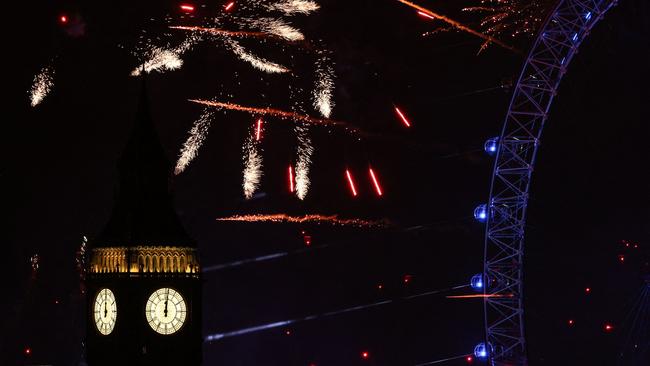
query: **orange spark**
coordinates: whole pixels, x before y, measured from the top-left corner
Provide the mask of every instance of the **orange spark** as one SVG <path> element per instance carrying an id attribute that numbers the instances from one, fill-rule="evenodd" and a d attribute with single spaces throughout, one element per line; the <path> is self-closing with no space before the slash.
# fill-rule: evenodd
<path id="1" fill-rule="evenodd" d="M 519 53 L 519 51 L 513 47 L 508 45 L 493 37 L 479 32 L 472 29 L 466 26 L 461 23 L 449 18 L 446 16 L 439 14 L 406 0 L 396 0 L 417 10 L 422 13 L 426 14 L 434 18 L 442 21 L 457 29 L 471 34 L 481 38 L 486 41 L 494 43 L 504 48 L 514 52 Z"/>
<path id="2" fill-rule="evenodd" d="M 225 6 L 225 10 L 228 11 L 234 6 L 235 2 L 233 2 L 235 1 L 231 2 Z"/>
<path id="3" fill-rule="evenodd" d="M 336 215 L 309 214 L 302 216 L 293 216 L 281 213 L 279 214 L 263 214 L 241 215 L 235 215 L 230 217 L 218 218 L 215 220 L 220 221 L 253 222 L 291 223 L 303 224 L 306 223 L 314 223 L 318 224 L 325 223 L 341 226 L 368 227 L 387 227 L 392 224 L 387 220 L 368 220 L 356 218 L 347 219 L 341 218 Z"/>
<path id="4" fill-rule="evenodd" d="M 257 120 L 256 135 L 256 141 L 259 141 L 261 137 L 262 120 L 261 118 Z"/>
<path id="5" fill-rule="evenodd" d="M 269 115 L 285 119 L 290 119 L 295 121 L 299 121 L 316 124 L 340 126 L 351 132 L 355 132 L 357 133 L 362 132 L 358 129 L 353 127 L 349 127 L 346 123 L 329 119 L 321 119 L 295 113 L 267 107 L 263 108 L 243 106 L 238 104 L 194 99 L 189 99 L 188 101 L 195 103 L 218 108 L 223 109 L 240 111 L 260 115 Z"/>
<path id="6" fill-rule="evenodd" d="M 216 28 L 211 28 L 195 26 L 169 26 L 170 29 L 191 31 L 209 33 L 214 35 L 218 35 L 231 37 L 248 38 L 276 38 L 276 37 L 267 33 L 262 32 L 246 31 L 233 31 Z"/>

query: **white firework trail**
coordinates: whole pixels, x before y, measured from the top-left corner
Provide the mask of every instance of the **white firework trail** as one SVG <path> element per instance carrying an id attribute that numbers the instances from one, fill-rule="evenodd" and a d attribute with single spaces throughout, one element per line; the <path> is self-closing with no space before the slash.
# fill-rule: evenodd
<path id="1" fill-rule="evenodd" d="M 330 118 L 334 103 L 332 99 L 333 95 L 334 85 L 333 69 L 327 57 L 323 57 L 316 62 L 316 80 L 314 88 L 312 92 L 312 100 L 314 108 L 325 118 Z"/>
<path id="2" fill-rule="evenodd" d="M 274 18 L 260 18 L 256 19 L 247 21 L 250 25 L 263 31 L 267 33 L 271 34 L 289 41 L 301 41 L 305 39 L 304 34 L 294 27 L 290 25 L 282 19 Z"/>
<path id="3" fill-rule="evenodd" d="M 54 85 L 53 81 L 54 71 L 51 66 L 44 66 L 37 75 L 35 75 L 31 89 L 29 93 L 30 95 L 30 103 L 32 107 L 34 107 L 41 103 L 44 98 L 48 95 Z"/>
<path id="4" fill-rule="evenodd" d="M 149 52 L 149 58 L 145 61 L 143 65 L 137 67 L 131 72 L 131 76 L 139 76 L 143 70 L 148 73 L 155 71 L 160 72 L 173 71 L 181 68 L 183 64 L 182 55 L 202 38 L 196 34 L 190 34 L 181 44 L 174 48 L 150 47 Z"/>
<path id="5" fill-rule="evenodd" d="M 206 108 L 201 116 L 194 123 L 189 133 L 189 136 L 181 149 L 180 154 L 175 167 L 174 174 L 177 175 L 183 172 L 192 160 L 197 156 L 199 148 L 201 147 L 207 135 L 213 116 L 212 110 Z"/>
<path id="6" fill-rule="evenodd" d="M 309 190 L 311 184 L 309 176 L 312 155 L 314 150 L 309 133 L 309 128 L 300 122 L 295 128 L 298 140 L 296 169 L 295 167 L 296 175 L 295 179 L 296 183 L 296 192 L 297 196 L 300 200 L 304 200 Z"/>
<path id="7" fill-rule="evenodd" d="M 252 198 L 252 197 L 259 187 L 263 173 L 262 168 L 262 157 L 259 151 L 259 147 L 253 133 L 250 133 L 244 145 L 243 144 L 244 161 L 243 182 L 242 186 L 245 198 L 248 199 Z"/>
<path id="8" fill-rule="evenodd" d="M 247 62 L 255 68 L 261 71 L 269 73 L 285 73 L 289 71 L 286 67 L 259 57 L 252 54 L 247 51 L 236 41 L 231 39 L 227 39 L 226 44 L 240 59 Z"/>
<path id="9" fill-rule="evenodd" d="M 273 11 L 282 11 L 285 15 L 302 14 L 309 14 L 313 12 L 318 10 L 320 7 L 316 2 L 307 0 L 286 0 L 274 4 L 266 5 L 267 9 Z"/>

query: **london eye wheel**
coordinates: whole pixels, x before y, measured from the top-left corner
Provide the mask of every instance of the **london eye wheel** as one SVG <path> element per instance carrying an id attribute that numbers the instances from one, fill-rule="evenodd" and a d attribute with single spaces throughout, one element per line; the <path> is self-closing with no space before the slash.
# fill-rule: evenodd
<path id="1" fill-rule="evenodd" d="M 527 365 L 526 344 L 524 329 L 523 283 L 525 226 L 530 184 L 543 129 L 556 93 L 572 59 L 592 29 L 615 4 L 617 0 L 560 0 L 543 25 L 526 60 L 515 88 L 500 136 L 489 139 L 485 145 L 486 152 L 495 156 L 489 200 L 475 210 L 475 218 L 486 223 L 483 280 L 485 324 L 485 342 L 477 346 L 476 352 L 488 358 L 491 365 Z"/>

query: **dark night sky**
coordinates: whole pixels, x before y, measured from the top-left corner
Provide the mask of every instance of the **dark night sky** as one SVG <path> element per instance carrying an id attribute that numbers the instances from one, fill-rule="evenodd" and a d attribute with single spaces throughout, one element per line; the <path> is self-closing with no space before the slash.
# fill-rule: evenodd
<path id="1" fill-rule="evenodd" d="M 316 244 L 333 245 L 280 259 L 205 274 L 203 334 L 220 333 L 463 284 L 482 267 L 483 227 L 471 218 L 472 209 L 487 198 L 492 159 L 481 151 L 484 140 L 498 134 L 511 94 L 506 88 L 474 93 L 517 77 L 522 57 L 495 47 L 477 56 L 480 40 L 458 33 L 422 38 L 432 25 L 393 0 L 327 1 L 317 15 L 296 18 L 294 23 L 333 52 L 337 83 L 334 116 L 374 135 L 359 141 L 337 129 L 314 128 L 313 187 L 304 203 L 285 192 L 285 168 L 295 148 L 289 122 L 269 118 L 265 139 L 264 197 L 245 202 L 241 192 L 241 145 L 253 119 L 248 114 L 217 112 L 205 145 L 189 168 L 175 180 L 176 208 L 189 233 L 198 241 L 204 266 L 303 248 L 300 230 L 310 231 Z M 101 230 L 111 210 L 116 173 L 115 165 L 133 122 L 140 83 L 127 75 L 139 60 L 127 51 L 134 46 L 141 30 L 160 31 L 148 20 L 177 10 L 177 2 L 31 2 L 13 13 L 23 25 L 10 42 L 15 48 L 11 80 L 9 113 L 3 120 L 0 146 L 4 160 L 0 172 L 4 226 L 0 233 L 8 268 L 0 342 L 1 364 L 77 365 L 80 359 L 83 334 L 83 308 L 73 256 L 84 234 L 92 238 Z M 527 333 L 531 364 L 566 365 L 575 364 L 613 365 L 625 342 L 623 321 L 631 299 L 639 290 L 640 255 L 630 253 L 626 265 L 617 263 L 622 238 L 650 246 L 648 116 L 650 72 L 650 7 L 647 0 L 621 0 L 582 46 L 562 84 L 545 132 L 533 183 L 527 234 L 526 281 Z M 477 300 L 453 300 L 434 295 L 224 340 L 203 346 L 205 365 L 411 365 L 470 352 L 483 336 L 482 304 Z M 291 64 L 295 76 L 268 76 L 250 68 L 214 43 L 204 42 L 187 55 L 183 69 L 148 77 L 154 119 L 170 160 L 174 158 L 201 109 L 185 100 L 233 94 L 233 102 L 289 107 L 287 88 L 312 83 L 313 57 L 303 50 L 248 44 L 256 53 Z M 327 226 L 218 223 L 216 217 L 257 212 L 336 213 L 344 217 L 389 218 L 396 227 L 384 230 L 341 229 Z M 360 181 L 361 197 L 350 199 L 342 173 L 347 166 L 361 176 L 370 162 L 380 173 L 386 194 L 381 200 L 373 197 L 369 182 Z M 26 92 L 36 71 L 51 60 L 56 70 L 54 89 L 41 105 L 31 109 Z M 83 34 L 71 35 L 55 21 L 62 12 L 85 23 Z M 425 4 L 469 22 L 477 20 L 457 13 L 458 3 Z M 393 102 L 406 110 L 414 128 L 404 130 L 392 111 Z M 36 252 L 43 258 L 37 278 L 30 275 L 29 257 Z M 601 331 L 605 321 L 617 326 L 611 335 Z M 371 352 L 370 360 L 359 359 L 362 350 Z M 594 288 L 592 296 L 583 295 L 586 286 Z M 402 283 L 405 274 L 413 277 L 408 286 Z M 34 351 L 28 358 L 22 354 L 26 346 Z M 575 319 L 576 327 L 566 327 L 567 319 Z M 624 365 L 644 364 L 625 359 Z M 526 50 L 526 39 L 517 45 Z"/>

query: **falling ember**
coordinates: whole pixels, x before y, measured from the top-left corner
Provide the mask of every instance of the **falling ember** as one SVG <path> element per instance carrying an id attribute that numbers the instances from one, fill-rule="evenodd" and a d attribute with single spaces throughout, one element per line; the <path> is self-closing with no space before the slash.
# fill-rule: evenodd
<path id="1" fill-rule="evenodd" d="M 285 73 L 290 70 L 285 67 L 254 55 L 245 50 L 239 43 L 233 40 L 229 39 L 227 42 L 227 44 L 232 51 L 234 53 L 242 60 L 247 62 L 257 69 L 269 73 Z"/>
<path id="2" fill-rule="evenodd" d="M 378 196 L 382 196 L 383 194 L 382 190 L 380 186 L 377 178 L 372 168 L 369 168 L 369 173 L 375 187 L 376 192 Z"/>
<path id="3" fill-rule="evenodd" d="M 257 120 L 256 129 L 256 141 L 260 141 L 261 137 L 262 124 L 262 120 L 261 118 Z"/>
<path id="4" fill-rule="evenodd" d="M 397 113 L 403 123 L 406 127 L 411 127 L 411 125 L 410 123 L 401 110 L 396 106 L 394 108 L 396 113 Z"/>
<path id="5" fill-rule="evenodd" d="M 235 4 L 235 2 L 234 1 L 229 3 L 224 7 L 225 11 L 228 11 L 232 9 Z"/>
<path id="6" fill-rule="evenodd" d="M 30 103 L 32 107 L 34 107 L 42 102 L 42 101 L 50 92 L 53 86 L 53 77 L 54 73 L 53 69 L 49 66 L 44 66 L 41 70 L 34 78 L 32 86 L 30 92 Z"/>
<path id="7" fill-rule="evenodd" d="M 196 122 L 195 121 L 190 131 L 189 136 L 181 149 L 179 157 L 173 174 L 177 175 L 183 172 L 189 164 L 197 155 L 199 149 L 203 143 L 206 137 L 213 117 L 213 113 L 206 109 Z"/>
<path id="8" fill-rule="evenodd" d="M 446 23 L 456 29 L 460 30 L 478 37 L 488 42 L 494 43 L 506 49 L 510 50 L 514 52 L 520 52 L 512 47 L 504 43 L 493 37 L 474 30 L 458 22 L 443 15 L 438 14 L 418 5 L 406 0 L 396 0 L 419 11 L 430 16 L 435 19 L 440 20 Z"/>
<path id="9" fill-rule="evenodd" d="M 60 23 L 65 24 L 68 22 L 68 17 L 65 15 L 61 15 L 59 18 Z"/>
<path id="10" fill-rule="evenodd" d="M 391 223 L 387 220 L 382 220 L 374 221 L 355 218 L 351 219 L 347 219 L 339 218 L 338 215 L 332 215 L 310 214 L 302 216 L 292 216 L 285 214 L 254 214 L 252 215 L 238 215 L 215 219 L 218 221 L 254 222 L 290 223 L 302 224 L 309 223 L 321 224 L 325 223 L 338 226 L 367 227 L 375 227 L 379 228 L 391 226 Z"/>
<path id="11" fill-rule="evenodd" d="M 182 4 L 184 5 L 180 5 L 180 9 L 187 12 L 193 12 L 195 10 L 194 6 L 186 4 Z"/>
<path id="12" fill-rule="evenodd" d="M 356 197 L 357 195 L 357 193 L 353 179 L 349 170 L 347 168 L 346 171 L 346 175 L 352 195 Z"/>
<path id="13" fill-rule="evenodd" d="M 312 12 L 316 11 L 320 8 L 318 4 L 312 1 L 304 0 L 287 0 L 273 4 L 267 5 L 267 9 L 272 10 L 282 11 L 286 15 L 292 15 L 297 13 L 302 14 L 308 14 Z"/>
<path id="14" fill-rule="evenodd" d="M 265 108 L 261 108 L 244 106 L 232 103 L 228 103 L 213 101 L 190 99 L 188 101 L 195 103 L 222 109 L 240 111 L 260 115 L 269 115 L 281 118 L 288 119 L 316 124 L 344 126 L 347 130 L 351 131 L 360 132 L 358 129 L 349 127 L 343 122 L 326 119 L 319 119 L 308 116 L 267 107 Z"/>
<path id="15" fill-rule="evenodd" d="M 288 168 L 288 174 L 289 186 L 289 190 L 292 194 L 294 191 L 294 175 L 292 166 L 290 165 Z"/>
<path id="16" fill-rule="evenodd" d="M 251 199 L 259 187 L 263 173 L 262 168 L 262 157 L 259 152 L 257 144 L 251 137 L 249 137 L 243 147 L 244 157 L 243 185 L 242 183 L 245 199 Z"/>

